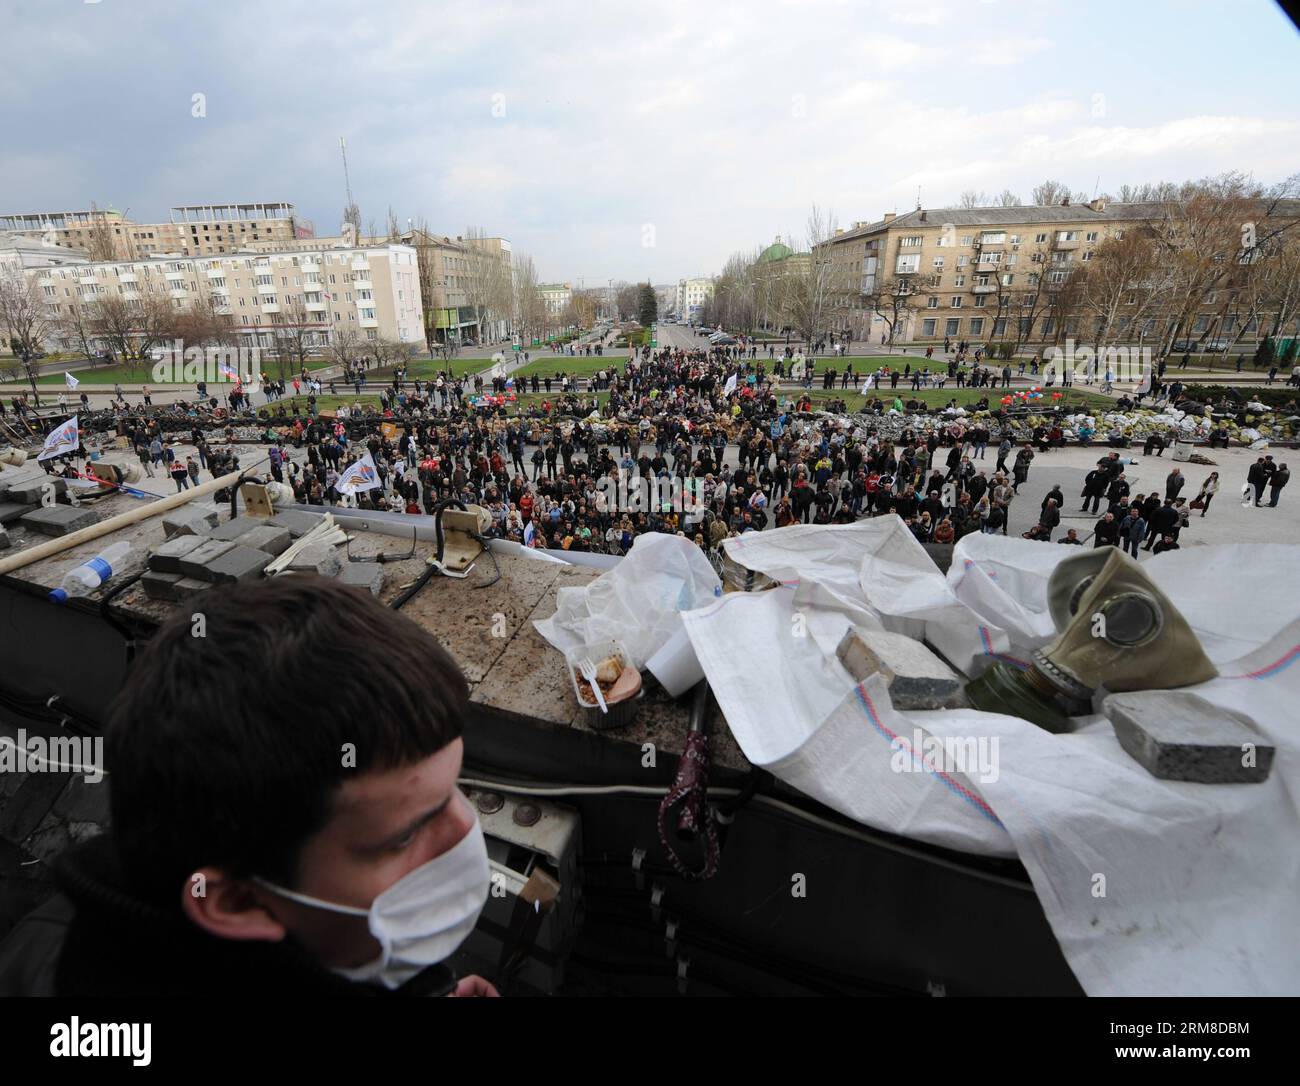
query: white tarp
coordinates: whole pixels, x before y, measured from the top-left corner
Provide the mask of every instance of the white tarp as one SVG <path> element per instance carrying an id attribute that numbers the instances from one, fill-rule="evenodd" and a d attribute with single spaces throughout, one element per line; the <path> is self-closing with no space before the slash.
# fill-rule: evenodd
<path id="1" fill-rule="evenodd" d="M 919 621 L 934 644 L 939 633 L 961 647 L 977 639 L 984 651 L 949 660 L 974 672 L 994 657 L 1026 653 L 1053 637 L 1045 590 L 1052 568 L 1075 550 L 986 535 L 961 540 L 947 581 L 932 569 L 907 576 L 919 548 L 885 517 L 851 526 L 783 529 L 729 543 L 730 556 L 775 578 L 795 577 L 799 584 L 758 593 L 729 595 L 685 616 L 687 632 L 736 739 L 750 760 L 857 821 L 940 845 L 991 855 L 1020 854 L 1064 952 L 1085 990 L 1095 994 L 1300 994 L 1300 847 L 1300 666 L 1300 625 L 1293 587 L 1300 579 L 1300 545 L 1198 547 L 1157 556 L 1142 566 L 1187 618 L 1222 675 L 1189 690 L 1252 717 L 1278 750 L 1270 779 L 1261 785 L 1203 785 L 1156 780 L 1122 751 L 1107 720 L 1093 717 L 1070 735 L 1053 735 L 1021 719 L 970 710 L 925 713 L 895 711 L 878 680 L 857 687 L 833 655 L 838 636 L 861 612 L 887 628 Z M 975 774 L 932 762 L 916 741 L 933 737 L 996 750 L 995 773 Z M 856 596 L 850 575 L 855 547 L 861 562 Z"/>

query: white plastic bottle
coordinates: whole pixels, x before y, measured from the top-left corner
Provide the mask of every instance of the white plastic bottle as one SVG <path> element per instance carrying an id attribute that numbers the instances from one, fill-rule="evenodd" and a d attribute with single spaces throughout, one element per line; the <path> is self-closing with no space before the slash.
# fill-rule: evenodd
<path id="1" fill-rule="evenodd" d="M 131 549 L 130 542 L 121 541 L 112 544 L 100 554 L 65 574 L 61 586 L 49 592 L 49 598 L 59 603 L 64 603 L 70 598 L 88 595 L 106 582 L 120 566 Z"/>

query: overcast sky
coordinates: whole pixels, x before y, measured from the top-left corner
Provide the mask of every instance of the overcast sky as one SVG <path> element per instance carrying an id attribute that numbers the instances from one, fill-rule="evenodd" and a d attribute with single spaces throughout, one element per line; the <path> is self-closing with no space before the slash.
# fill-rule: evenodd
<path id="1" fill-rule="evenodd" d="M 626 3 L 621 0 L 547 0 L 534 4 L 468 0 L 314 0 L 97 0 L 0 1 L 0 205 L 0 213 L 114 206 L 140 221 L 163 220 L 173 203 L 292 201 L 322 234 L 337 232 L 345 200 L 337 138 L 345 136 L 361 221 L 425 216 L 437 231 L 454 235 L 478 224 L 534 257 L 541 277 L 597 285 L 611 277 L 660 281 L 717 270 L 729 253 L 765 245 L 777 234 L 802 238 L 812 202 L 833 211 L 842 227 L 893 210 L 952 205 L 964 189 L 1028 191 L 1048 176 L 1088 191 L 1239 169 L 1271 183 L 1300 170 L 1300 41 L 1286 17 L 1268 0 L 1087 0 L 968 0 L 964 2 L 793 0 Z"/>

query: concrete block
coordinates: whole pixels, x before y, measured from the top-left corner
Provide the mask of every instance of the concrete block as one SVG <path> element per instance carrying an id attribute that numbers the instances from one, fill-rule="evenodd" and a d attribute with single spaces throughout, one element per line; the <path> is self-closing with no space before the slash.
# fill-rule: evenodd
<path id="1" fill-rule="evenodd" d="M 182 579 L 179 573 L 169 572 L 160 572 L 152 569 L 145 573 L 141 580 L 141 584 L 149 598 L 159 600 L 176 600 L 175 585 Z"/>
<path id="2" fill-rule="evenodd" d="M 837 655 L 848 672 L 859 682 L 873 674 L 881 674 L 888 685 L 893 706 L 898 709 L 933 709 L 961 707 L 965 705 L 964 681 L 923 643 L 906 636 L 862 627 L 852 627 L 846 632 L 837 648 Z"/>
<path id="3" fill-rule="evenodd" d="M 100 518 L 95 510 L 81 506 L 58 505 L 50 507 L 42 507 L 22 516 L 20 523 L 29 528 L 46 535 L 55 536 L 63 536 L 97 523 Z"/>
<path id="4" fill-rule="evenodd" d="M 56 495 L 61 496 L 67 492 L 67 483 L 62 477 L 52 476 L 46 476 L 41 478 L 35 478 L 18 483 L 9 484 L 8 501 L 25 504 L 40 504 L 47 484 L 53 484 Z"/>
<path id="5" fill-rule="evenodd" d="M 333 577 L 341 571 L 343 563 L 334 545 L 322 544 L 307 547 L 291 560 L 287 569 L 294 572 L 311 572 L 327 577 Z"/>
<path id="6" fill-rule="evenodd" d="M 208 563 L 214 560 L 234 547 L 233 542 L 208 539 L 202 539 L 198 546 L 181 557 L 175 570 L 184 576 L 204 580 L 211 580 L 206 573 Z"/>
<path id="7" fill-rule="evenodd" d="M 289 530 L 263 524 L 240 535 L 235 541 L 237 545 L 262 550 L 274 557 L 283 553 L 290 546 L 291 538 Z"/>
<path id="8" fill-rule="evenodd" d="M 1245 714 L 1220 708 L 1201 697 L 1186 691 L 1154 690 L 1111 694 L 1103 701 L 1102 710 L 1111 722 L 1121 747 L 1156 778 L 1201 783 L 1259 783 L 1267 780 L 1276 751 Z"/>
<path id="9" fill-rule="evenodd" d="M 207 563 L 204 574 L 201 579 L 220 582 L 241 581 L 252 579 L 260 575 L 273 556 L 264 551 L 235 543 L 232 548 Z"/>
<path id="10" fill-rule="evenodd" d="M 295 540 L 306 534 L 318 525 L 324 517 L 320 514 L 309 513 L 299 510 L 283 510 L 264 522 L 274 527 L 287 528 Z"/>
<path id="11" fill-rule="evenodd" d="M 0 502 L 0 525 L 19 520 L 22 516 L 40 507 L 39 503 Z"/>
<path id="12" fill-rule="evenodd" d="M 162 517 L 162 525 L 166 536 L 169 540 L 175 536 L 206 536 L 219 525 L 219 515 L 216 509 L 199 506 L 187 505 L 171 511 Z"/>
<path id="13" fill-rule="evenodd" d="M 363 563 L 349 562 L 344 564 L 342 570 L 336 579 L 340 583 L 370 591 L 372 595 L 378 596 L 382 590 L 384 578 L 382 566 L 377 563 Z"/>
<path id="14" fill-rule="evenodd" d="M 207 581 L 186 577 L 182 577 L 174 586 L 176 602 L 183 602 L 198 596 L 213 587 L 214 582 Z"/>
<path id="15" fill-rule="evenodd" d="M 180 561 L 202 544 L 205 540 L 199 535 L 176 535 L 157 546 L 149 556 L 148 565 L 150 570 L 162 573 L 180 574 Z"/>
<path id="16" fill-rule="evenodd" d="M 255 528 L 265 526 L 268 518 L 257 518 L 240 516 L 220 524 L 207 533 L 210 538 L 219 540 L 234 541 L 247 532 Z"/>

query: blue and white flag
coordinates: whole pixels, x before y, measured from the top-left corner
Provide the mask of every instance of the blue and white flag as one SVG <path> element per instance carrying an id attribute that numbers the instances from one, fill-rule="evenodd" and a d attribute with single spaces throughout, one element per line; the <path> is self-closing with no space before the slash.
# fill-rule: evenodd
<path id="1" fill-rule="evenodd" d="M 334 485 L 339 494 L 352 494 L 381 486 L 372 455 L 367 451 L 360 459 L 345 469 Z"/>
<path id="2" fill-rule="evenodd" d="M 74 389 L 77 388 L 80 382 L 69 372 L 65 371 L 65 382 L 70 389 Z"/>
<path id="3" fill-rule="evenodd" d="M 729 396 L 735 391 L 737 384 L 737 376 L 734 372 L 728 379 L 724 387 L 724 397 Z"/>
<path id="4" fill-rule="evenodd" d="M 524 526 L 523 535 L 523 546 L 531 546 L 535 534 L 535 526 L 530 519 Z"/>
<path id="5" fill-rule="evenodd" d="M 72 453 L 79 447 L 80 441 L 78 431 L 78 416 L 74 416 L 47 435 L 42 451 L 38 456 L 38 461 Z"/>

